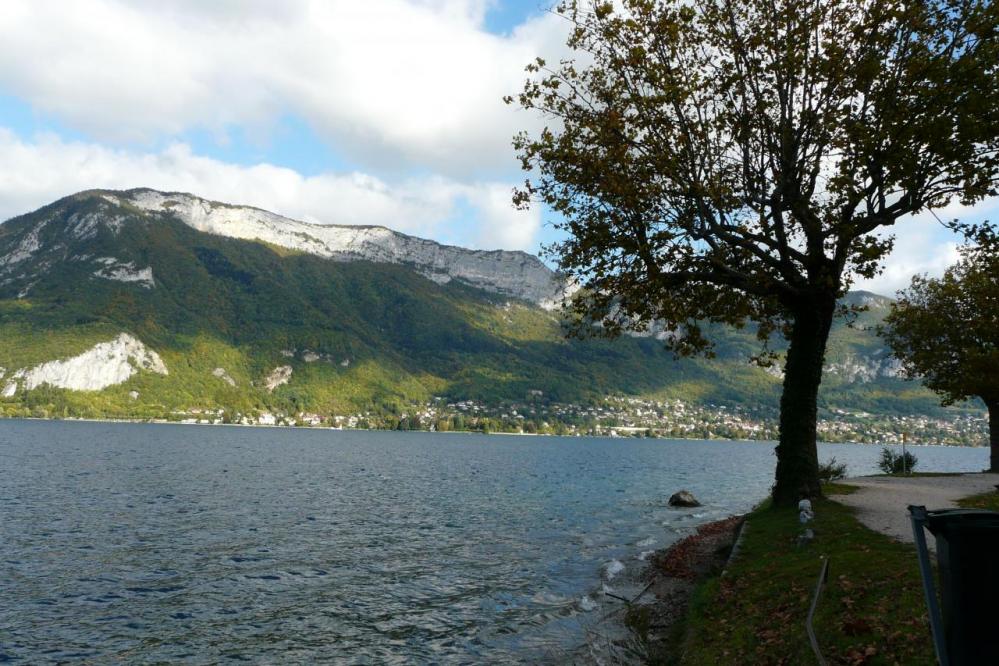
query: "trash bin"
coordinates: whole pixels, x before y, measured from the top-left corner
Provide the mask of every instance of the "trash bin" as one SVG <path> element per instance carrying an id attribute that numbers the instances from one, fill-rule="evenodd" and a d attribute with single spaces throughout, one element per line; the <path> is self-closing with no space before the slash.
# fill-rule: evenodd
<path id="1" fill-rule="evenodd" d="M 967 664 L 999 664 L 999 513 L 972 509 L 925 511 L 924 525 L 935 536 L 941 593 L 940 597 L 944 646 L 937 646 L 939 652 L 945 652 L 951 666 Z"/>

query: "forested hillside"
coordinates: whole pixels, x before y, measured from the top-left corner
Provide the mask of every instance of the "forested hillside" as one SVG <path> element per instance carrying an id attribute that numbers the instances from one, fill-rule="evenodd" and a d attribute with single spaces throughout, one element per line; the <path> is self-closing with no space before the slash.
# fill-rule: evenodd
<path id="1" fill-rule="evenodd" d="M 438 399 L 495 405 L 523 402 L 597 404 L 608 396 L 629 396 L 731 406 L 763 412 L 776 408 L 780 371 L 755 367 L 748 360 L 758 345 L 751 331 L 716 330 L 716 358 L 676 360 L 653 338 L 567 340 L 557 311 L 503 292 L 509 276 L 476 275 L 476 284 L 459 276 L 444 282 L 421 268 L 420 259 L 390 263 L 357 256 L 321 256 L 285 245 L 200 231 L 168 206 L 158 211 L 131 204 L 126 193 L 86 192 L 0 225 L 0 412 L 9 415 L 168 418 L 198 410 L 223 411 L 228 415 L 287 414 L 397 416 Z M 894 377 L 894 367 L 873 331 L 889 301 L 869 294 L 850 294 L 870 307 L 851 327 L 839 323 L 831 342 L 822 400 L 824 408 L 901 413 L 941 414 L 935 397 L 917 384 Z M 166 372 L 147 369 L 113 345 L 100 352 L 124 366 L 125 380 L 94 390 L 81 389 L 77 375 L 101 359 L 70 360 L 126 333 L 161 360 Z"/>

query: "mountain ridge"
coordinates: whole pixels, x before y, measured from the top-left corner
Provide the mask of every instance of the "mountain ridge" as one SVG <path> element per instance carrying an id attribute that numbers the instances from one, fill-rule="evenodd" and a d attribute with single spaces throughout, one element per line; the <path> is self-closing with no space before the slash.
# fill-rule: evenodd
<path id="1" fill-rule="evenodd" d="M 133 206 L 149 213 L 172 216 L 197 230 L 227 237 L 268 242 L 278 246 L 340 261 L 363 260 L 413 264 L 422 275 L 441 284 L 456 278 L 488 291 L 529 301 L 548 309 L 555 309 L 568 289 L 564 281 L 535 256 L 521 251 L 497 250 L 475 250 L 444 244 L 395 231 L 384 226 L 320 224 L 296 220 L 259 208 L 212 201 L 189 193 L 157 191 L 149 188 L 136 188 L 131 190 L 88 190 L 65 198 L 50 205 L 57 207 L 67 200 L 102 199 L 116 207 Z"/>
<path id="2" fill-rule="evenodd" d="M 377 254 L 348 258 L 305 252 L 258 237 L 250 239 L 210 233 L 184 221 L 165 203 L 178 196 L 141 189 L 110 194 L 105 189 L 76 194 L 0 225 L 0 341 L 0 368 L 0 413 L 171 419 L 198 409 L 244 414 L 365 414 L 390 421 L 438 399 L 487 405 L 519 403 L 593 405 L 610 396 L 733 406 L 772 414 L 779 398 L 780 376 L 747 362 L 759 344 L 751 333 L 716 327 L 717 358 L 676 360 L 653 338 L 568 340 L 558 313 L 499 287 L 467 279 L 433 280 L 416 263 Z M 934 396 L 916 383 L 901 381 L 872 330 L 891 300 L 859 292 L 848 297 L 872 304 L 853 329 L 838 323 L 830 340 L 829 373 L 822 389 L 822 409 L 944 414 Z M 65 387 L 86 385 L 85 378 L 60 379 L 51 372 L 87 364 L 72 360 L 125 334 L 162 359 L 167 375 L 139 367 L 119 383 L 91 392 Z M 143 353 L 135 346 L 134 355 L 114 356 L 134 366 Z M 220 204 L 244 214 L 246 208 Z M 191 206 L 206 201 L 192 195 Z M 145 208 L 130 203 L 138 195 Z M 35 377 L 30 389 L 23 377 Z"/>

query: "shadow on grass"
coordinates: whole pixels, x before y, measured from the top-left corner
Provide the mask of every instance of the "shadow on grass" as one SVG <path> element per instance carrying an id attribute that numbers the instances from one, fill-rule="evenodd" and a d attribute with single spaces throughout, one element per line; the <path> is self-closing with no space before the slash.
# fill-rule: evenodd
<path id="1" fill-rule="evenodd" d="M 867 529 L 856 520 L 851 509 L 825 498 L 814 501 L 816 519 L 810 524 L 816 538 L 805 547 L 797 544 L 801 530 L 796 509 L 763 507 L 752 513 L 740 553 L 725 575 L 706 582 L 695 593 L 681 646 L 682 656 L 662 663 L 717 664 L 815 664 L 805 629 L 805 620 L 824 556 L 830 559 L 829 578 L 818 606 L 814 624 L 821 649 L 829 663 L 872 664 L 931 664 L 935 663 L 914 547 Z M 848 485 L 832 484 L 824 490 L 850 492 Z"/>
<path id="2" fill-rule="evenodd" d="M 965 508 L 973 508 L 982 509 L 999 512 L 999 492 L 995 491 L 971 496 L 957 501 L 958 505 Z"/>

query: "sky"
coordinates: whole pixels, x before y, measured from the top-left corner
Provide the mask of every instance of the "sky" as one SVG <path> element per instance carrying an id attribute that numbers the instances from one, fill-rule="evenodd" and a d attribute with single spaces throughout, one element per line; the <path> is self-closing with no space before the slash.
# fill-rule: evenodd
<path id="1" fill-rule="evenodd" d="M 326 224 L 377 224 L 442 242 L 484 249 L 539 250 L 539 244 L 556 239 L 549 211 L 513 209 L 510 192 L 524 179 L 510 142 L 517 130 L 540 128 L 542 120 L 501 101 L 521 89 L 525 65 L 540 55 L 552 60 L 565 54 L 566 22 L 547 11 L 548 0 L 77 0 L 5 0 L 0 22 L 0 221 L 84 189 L 145 187 L 186 192 L 229 203 L 253 205 L 297 219 Z M 907 284 L 914 272 L 937 275 L 956 258 L 956 240 L 928 213 L 898 226 L 896 248 L 882 276 L 855 286 L 890 295 Z M 982 219 L 999 207 L 993 200 L 970 210 L 937 211 L 942 218 Z"/>

